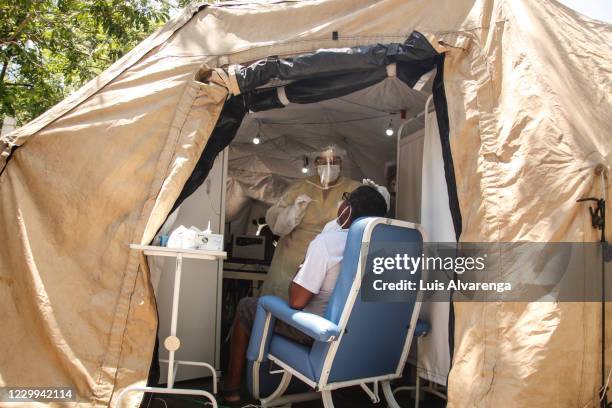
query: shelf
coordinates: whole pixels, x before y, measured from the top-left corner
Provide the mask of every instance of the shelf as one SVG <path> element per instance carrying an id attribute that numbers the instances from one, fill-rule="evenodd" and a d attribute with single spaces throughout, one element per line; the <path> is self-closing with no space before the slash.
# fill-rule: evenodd
<path id="1" fill-rule="evenodd" d="M 265 273 L 247 272 L 229 271 L 225 270 L 223 273 L 223 278 L 226 279 L 251 280 L 249 281 L 264 281 L 267 275 Z"/>
<path id="2" fill-rule="evenodd" d="M 133 249 L 142 251 L 146 255 L 154 256 L 175 257 L 180 254 L 184 258 L 211 260 L 226 259 L 228 254 L 224 251 L 198 250 L 192 249 L 170 248 L 166 247 L 145 245 L 134 244 L 130 244 L 130 248 Z"/>

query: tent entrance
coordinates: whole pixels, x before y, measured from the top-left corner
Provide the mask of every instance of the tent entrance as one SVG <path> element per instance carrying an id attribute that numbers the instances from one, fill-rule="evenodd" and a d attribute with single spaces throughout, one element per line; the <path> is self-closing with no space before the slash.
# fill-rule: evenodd
<path id="1" fill-rule="evenodd" d="M 228 148 L 228 160 L 225 228 L 226 244 L 230 254 L 226 275 L 239 276 L 233 270 L 266 270 L 271 260 L 242 259 L 242 252 L 234 251 L 235 237 L 254 237 L 260 232 L 268 208 L 279 200 L 291 184 L 305 177 L 318 176 L 312 159 L 318 150 L 330 145 L 337 146 L 343 153 L 342 175 L 357 181 L 368 178 L 383 186 L 393 189 L 391 185 L 396 185 L 397 199 L 392 199 L 391 217 L 420 223 L 421 172 L 425 132 L 426 104 L 430 115 L 435 115 L 430 98 L 435 76 L 435 68 L 423 75 L 414 87 L 410 87 L 395 76 L 391 76 L 371 86 L 343 96 L 306 104 L 289 104 L 283 107 L 246 114 L 236 135 Z M 233 319 L 233 311 L 238 300 L 245 295 L 258 295 L 262 281 L 249 281 L 246 273 L 242 279 L 224 279 L 222 339 L 227 338 Z M 221 343 L 222 367 L 226 363 L 228 344 Z M 386 134 L 389 128 L 393 134 Z"/>
<path id="2" fill-rule="evenodd" d="M 288 185 L 297 179 L 317 174 L 311 159 L 313 152 L 332 143 L 347 151 L 342 175 L 359 181 L 367 177 L 382 185 L 390 185 L 394 171 L 397 175 L 397 218 L 420 223 L 421 172 L 427 100 L 433 96 L 435 104 L 430 102 L 427 114 L 438 112 L 447 118 L 441 76 L 443 57 L 436 53 L 422 36 L 416 34 L 404 43 L 326 51 L 296 57 L 289 62 L 273 58 L 257 62 L 235 74 L 243 93 L 228 99 L 209 142 L 175 205 L 175 210 L 181 204 L 175 226 L 189 221 L 190 215 L 185 216 L 186 211 L 200 218 L 199 226 L 205 226 L 205 212 L 212 208 L 212 214 L 219 216 L 225 224 L 226 248 L 231 246 L 231 236 L 257 234 L 257 226 L 252 222 L 263 218 L 268 207 L 278 200 Z M 203 357 L 203 347 L 189 351 L 185 349 L 181 358 L 188 360 L 214 361 L 218 368 L 224 367 L 221 349 L 232 319 L 235 302 L 251 290 L 250 282 L 224 287 L 219 309 L 205 326 L 200 319 L 187 319 L 179 324 L 195 325 L 192 331 L 189 327 L 182 329 L 192 335 L 181 336 L 185 344 L 202 344 L 203 339 L 210 339 L 211 344 Z M 189 304 L 202 315 L 213 309 L 212 305 L 199 305 L 213 294 L 221 284 L 195 282 L 182 286 L 193 289 L 198 285 L 202 286 L 200 291 L 193 290 L 190 295 L 181 294 L 181 302 Z M 179 374 L 179 380 L 198 377 L 198 372 Z M 165 300 L 158 295 L 158 311 L 166 310 Z M 164 339 L 164 316 L 160 315 L 160 338 Z M 215 200 L 210 200 L 213 196 L 221 199 L 220 208 Z M 387 128 L 393 129 L 393 135 L 386 135 Z M 210 290 L 212 294 L 204 296 L 202 290 Z M 159 351 L 163 359 L 165 351 L 163 345 Z"/>

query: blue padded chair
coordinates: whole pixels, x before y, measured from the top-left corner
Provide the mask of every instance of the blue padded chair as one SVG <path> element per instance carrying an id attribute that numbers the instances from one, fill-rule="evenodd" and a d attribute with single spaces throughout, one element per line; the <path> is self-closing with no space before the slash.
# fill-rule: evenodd
<path id="1" fill-rule="evenodd" d="M 371 265 L 375 256 L 394 256 L 398 248 L 414 257 L 421 256 L 423 235 L 416 224 L 384 218 L 363 218 L 354 222 L 350 227 L 340 273 L 325 314 L 321 316 L 290 308 L 286 301 L 274 296 L 260 297 L 247 354 L 247 379 L 249 390 L 254 398 L 261 400 L 262 406 L 274 406 L 321 397 L 325 408 L 333 408 L 332 390 L 359 384 L 374 402 L 378 402 L 378 384 L 382 386 L 384 395 L 390 407 L 399 408 L 390 387 L 390 380 L 401 377 L 413 337 L 425 334 L 429 329 L 427 323 L 418 320 L 420 303 L 415 292 L 392 301 L 363 301 L 362 280 L 372 282 L 373 277 Z M 301 345 L 272 331 L 277 318 L 303 332 L 315 340 L 311 347 Z M 417 282 L 421 275 L 420 269 L 410 278 Z M 321 394 L 306 393 L 310 388 Z M 299 394 L 282 396 L 287 391 Z"/>

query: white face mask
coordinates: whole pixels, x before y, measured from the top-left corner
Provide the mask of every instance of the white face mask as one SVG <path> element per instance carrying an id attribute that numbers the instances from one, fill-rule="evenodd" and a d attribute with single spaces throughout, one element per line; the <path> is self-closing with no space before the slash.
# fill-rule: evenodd
<path id="1" fill-rule="evenodd" d="M 352 211 L 351 207 L 350 206 L 346 208 L 345 208 L 341 214 L 340 217 L 338 217 L 332 220 L 325 225 L 322 231 L 322 232 L 339 231 L 345 228 L 345 225 L 349 222 Z M 343 224 L 340 219 L 347 212 L 345 211 L 349 211 L 349 212 L 348 216 L 344 222 Z M 342 203 L 340 201 L 339 205 Z"/>
<path id="2" fill-rule="evenodd" d="M 344 209 L 340 215 L 336 220 L 337 224 L 339 225 L 340 229 L 344 229 L 346 224 L 348 224 L 352 214 L 352 209 L 349 204 L 345 209 Z M 342 218 L 348 209 L 349 213 L 344 222 L 341 221 L 341 217 Z"/>
<path id="3" fill-rule="evenodd" d="M 318 165 L 317 168 L 318 175 L 320 176 L 320 181 L 322 186 L 327 186 L 332 183 L 336 181 L 339 177 L 340 173 L 340 165 Z"/>

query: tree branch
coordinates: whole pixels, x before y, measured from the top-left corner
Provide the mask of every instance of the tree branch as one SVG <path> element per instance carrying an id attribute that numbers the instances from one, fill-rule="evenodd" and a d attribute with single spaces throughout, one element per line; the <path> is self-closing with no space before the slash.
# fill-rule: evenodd
<path id="1" fill-rule="evenodd" d="M 10 38 L 3 40 L 0 41 L 1 44 L 16 43 L 16 40 L 20 33 L 25 27 L 31 18 L 33 14 L 33 11 L 29 11 L 25 18 L 21 21 Z"/>
<path id="2" fill-rule="evenodd" d="M 32 84 L 24 83 L 20 83 L 8 82 L 3 85 L 8 86 L 12 86 L 23 87 L 32 88 L 35 86 Z"/>

